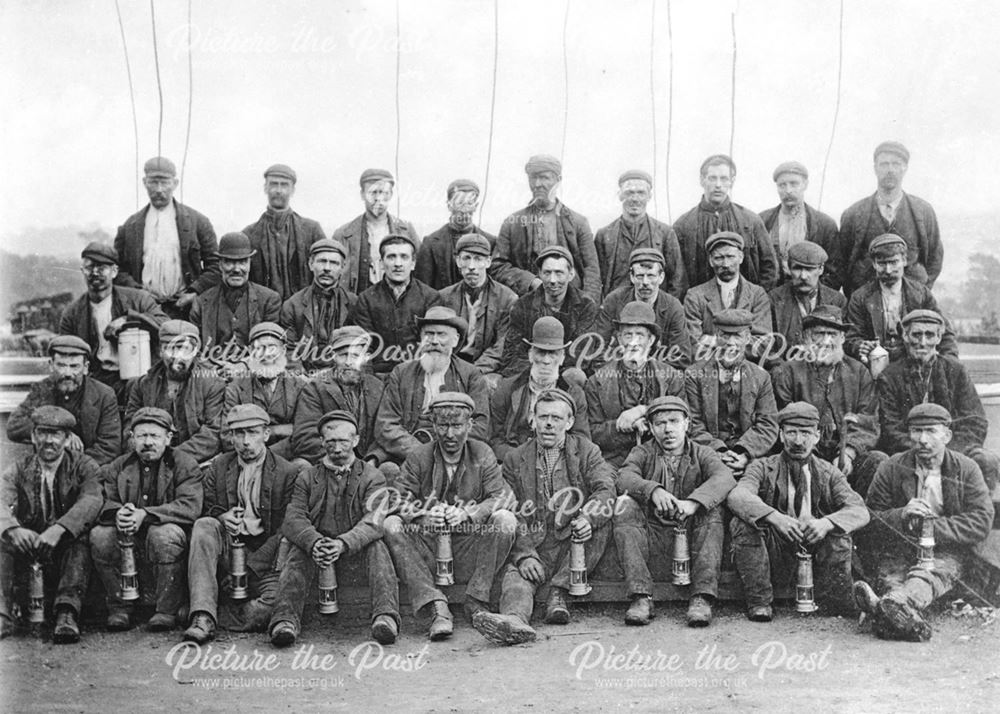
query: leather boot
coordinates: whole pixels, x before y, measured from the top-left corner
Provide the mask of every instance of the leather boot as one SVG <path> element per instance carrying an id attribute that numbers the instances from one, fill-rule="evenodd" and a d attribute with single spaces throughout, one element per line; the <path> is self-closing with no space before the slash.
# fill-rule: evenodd
<path id="1" fill-rule="evenodd" d="M 449 638 L 453 633 L 453 618 L 446 601 L 441 600 L 437 600 L 432 603 L 433 609 L 433 617 L 429 629 L 429 637 L 431 641 L 437 641 Z"/>

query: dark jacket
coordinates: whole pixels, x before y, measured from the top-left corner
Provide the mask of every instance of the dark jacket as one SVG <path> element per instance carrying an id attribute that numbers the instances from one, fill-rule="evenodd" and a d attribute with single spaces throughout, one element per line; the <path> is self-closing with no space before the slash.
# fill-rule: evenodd
<path id="1" fill-rule="evenodd" d="M 291 353 L 291 360 L 300 361 L 308 368 L 313 368 L 332 361 L 332 355 L 327 356 L 325 360 L 319 360 L 326 345 L 318 342 L 317 335 L 315 300 L 314 286 L 310 284 L 287 299 L 281 306 L 278 322 L 286 331 L 286 344 Z M 357 302 L 357 296 L 340 285 L 335 291 L 331 300 L 330 321 L 326 326 L 327 338 L 336 329 L 346 324 L 350 311 Z"/>
<path id="2" fill-rule="evenodd" d="M 56 520 L 74 539 L 86 533 L 97 520 L 103 501 L 98 464 L 84 454 L 65 452 L 56 472 L 53 491 Z M 11 528 L 24 527 L 39 533 L 43 532 L 48 526 L 43 517 L 40 495 L 40 472 L 36 456 L 33 454 L 6 466 L 0 479 L 0 535 Z"/>
<path id="3" fill-rule="evenodd" d="M 273 392 L 268 391 L 258 376 L 246 372 L 236 375 L 226 387 L 224 396 L 223 417 L 236 404 L 254 404 L 264 409 L 271 418 L 272 425 L 292 425 L 301 391 L 307 383 L 301 374 L 287 371 L 277 376 Z M 268 444 L 273 444 L 282 438 L 273 434 Z"/>
<path id="4" fill-rule="evenodd" d="M 777 413 L 771 381 L 767 373 L 759 367 L 747 361 L 743 361 L 740 367 L 741 383 L 741 394 L 739 424 L 742 434 L 733 448 L 743 450 L 753 458 L 758 458 L 768 453 L 776 442 L 778 434 Z M 695 362 L 685 375 L 685 395 L 691 410 L 690 439 L 717 450 L 725 450 L 730 448 L 716 436 L 719 432 L 718 415 L 719 381 L 719 367 L 715 359 Z"/>
<path id="5" fill-rule="evenodd" d="M 284 290 L 279 292 L 281 299 L 286 300 L 297 291 L 310 284 L 312 277 L 308 264 L 310 247 L 314 242 L 326 238 L 318 221 L 303 217 L 292 210 L 289 220 L 292 228 L 289 235 L 294 237 L 294 245 L 290 248 L 291 259 L 295 261 L 301 284 L 285 286 Z M 269 252 L 267 244 L 268 235 L 267 226 L 268 216 L 266 210 L 256 222 L 245 227 L 242 232 L 250 238 L 252 248 L 257 252 L 251 257 L 250 280 L 275 291 L 275 276 L 277 272 L 277 265 L 270 264 L 270 257 L 278 252 L 275 245 Z M 287 252 L 283 260 L 288 261 Z"/>
<path id="6" fill-rule="evenodd" d="M 687 439 L 679 462 L 672 493 L 678 499 L 696 501 L 706 511 L 710 511 L 725 502 L 727 495 L 736 484 L 733 474 L 713 450 Z M 659 458 L 660 448 L 654 441 L 648 441 L 632 448 L 618 472 L 616 486 L 619 493 L 626 494 L 644 506 L 648 506 L 653 493 L 657 488 L 663 487 L 667 480 L 663 460 Z"/>
<path id="7" fill-rule="evenodd" d="M 422 318 L 430 307 L 437 305 L 441 302 L 439 293 L 413 277 L 398 301 L 384 276 L 380 282 L 361 293 L 349 314 L 347 322 L 361 327 L 380 338 L 374 349 L 375 356 L 372 361 L 372 370 L 379 374 L 387 373 L 397 365 L 415 357 L 420 335 L 415 318 Z"/>
<path id="8" fill-rule="evenodd" d="M 85 454 L 100 464 L 108 463 L 121 453 L 121 422 L 115 393 L 110 387 L 90 377 L 85 376 L 81 388 L 80 408 L 71 410 L 77 422 L 74 432 L 82 441 Z M 69 408 L 57 393 L 54 375 L 32 385 L 27 397 L 9 416 L 7 424 L 7 434 L 12 442 L 30 443 L 34 425 L 30 418 L 33 410 L 39 406 L 52 405 Z"/>
<path id="9" fill-rule="evenodd" d="M 735 515 L 753 526 L 776 510 L 786 515 L 793 515 L 794 505 L 789 505 L 789 489 L 790 467 L 788 458 L 783 453 L 765 457 L 751 462 L 743 475 L 727 498 L 727 505 Z M 811 457 L 809 463 L 811 475 L 811 512 L 814 518 L 828 518 L 836 527 L 836 532 L 849 533 L 865 526 L 870 520 L 869 513 L 861 496 L 851 488 L 846 477 L 835 467 L 822 459 Z"/>
<path id="10" fill-rule="evenodd" d="M 629 242 L 628 249 L 619 251 L 618 240 L 627 240 L 621 230 L 623 218 L 618 216 L 611 224 L 598 230 L 595 235 L 594 241 L 602 276 L 602 298 L 621 287 L 631 287 L 629 276 L 631 266 L 628 261 L 631 251 L 640 248 L 652 248 L 661 252 L 665 261 L 662 290 L 680 301 L 688 287 L 687 276 L 677 237 L 670 225 L 659 221 L 647 215 L 642 220 L 648 227 L 642 231 L 640 242 Z M 624 257 L 624 261 L 615 259 Z"/>
<path id="11" fill-rule="evenodd" d="M 148 515 L 142 523 L 149 525 L 175 524 L 189 527 L 201 515 L 204 495 L 202 482 L 203 474 L 196 461 L 187 454 L 168 447 L 158 464 L 155 499 L 159 505 L 143 507 L 141 497 L 140 459 L 134 451 L 125 454 L 99 469 L 104 492 L 104 503 L 98 522 L 104 525 L 114 525 L 118 510 L 128 502 L 145 509 Z"/>
<path id="12" fill-rule="evenodd" d="M 530 399 L 528 384 L 530 373 L 530 368 L 517 375 L 501 379 L 490 398 L 490 433 L 489 442 L 497 456 L 498 460 L 503 461 L 507 453 L 534 437 L 533 427 L 528 423 Z M 571 385 L 560 376 L 556 383 L 556 387 L 569 393 L 576 405 L 574 422 L 571 433 L 590 439 L 590 429 L 587 417 L 587 400 L 583 389 L 575 383 Z"/>
<path id="13" fill-rule="evenodd" d="M 684 301 L 684 311 L 689 334 L 693 342 L 697 343 L 703 335 L 714 335 L 714 315 L 723 310 L 722 298 L 717 280 L 713 278 L 689 289 Z M 741 278 L 736 289 L 733 308 L 748 310 L 753 316 L 751 331 L 754 336 L 768 335 L 773 330 L 770 301 L 764 289 L 746 279 Z"/>
<path id="14" fill-rule="evenodd" d="M 660 290 L 652 307 L 656 316 L 656 321 L 660 331 L 656 348 L 657 357 L 680 369 L 686 368 L 692 362 L 692 344 L 682 304 L 672 295 Z M 605 298 L 599 310 L 592 330 L 600 335 L 606 347 L 611 347 L 616 327 L 614 323 L 620 316 L 622 308 L 627 304 L 635 300 L 633 286 L 630 284 L 611 291 Z"/>
<path id="15" fill-rule="evenodd" d="M 469 230 L 458 232 L 448 223 L 424 238 L 417 253 L 414 276 L 432 288 L 440 291 L 462 280 L 462 275 L 455 261 L 455 245 L 462 236 L 475 233 L 487 239 L 491 247 L 495 245 L 497 238 L 478 227 L 472 225 Z"/>
<path id="16" fill-rule="evenodd" d="M 191 208 L 173 199 L 180 247 L 181 269 L 186 289 L 200 294 L 220 281 L 217 252 L 218 248 L 216 234 L 208 218 Z M 146 215 L 150 208 L 148 204 L 143 209 L 129 217 L 123 225 L 118 228 L 114 243 L 119 259 L 120 273 L 115 283 L 132 288 L 143 288 L 142 275 L 144 264 L 144 232 Z"/>
<path id="17" fill-rule="evenodd" d="M 530 206 L 513 213 L 504 220 L 495 245 L 490 273 L 493 278 L 508 286 L 519 296 L 528 292 L 530 284 L 536 277 L 535 259 L 537 254 L 528 227 L 536 219 L 537 211 Z M 558 214 L 556 224 L 557 244 L 566 247 L 574 258 L 575 277 L 572 285 L 581 290 L 596 303 L 600 301 L 602 292 L 601 273 L 592 233 L 587 218 L 568 208 L 560 201 L 555 209 Z"/>
<path id="18" fill-rule="evenodd" d="M 294 423 L 292 438 L 292 453 L 314 464 L 326 454 L 317 430 L 319 419 L 329 411 L 340 410 L 352 411 L 359 421 L 358 430 L 360 439 L 357 449 L 359 457 L 366 458 L 375 446 L 375 422 L 384 387 L 383 382 L 370 374 L 365 374 L 359 388 L 360 405 L 356 407 L 349 403 L 341 386 L 328 371 L 324 371 L 305 384 L 300 393 L 295 406 Z"/>
<path id="19" fill-rule="evenodd" d="M 786 346 L 798 345 L 803 343 L 803 329 L 802 322 L 803 318 L 796 298 L 789 283 L 784 283 L 767 294 L 771 307 L 774 331 L 784 336 Z M 814 310 L 821 305 L 832 305 L 838 307 L 843 312 L 847 305 L 847 299 L 840 293 L 820 283 Z"/>
<path id="20" fill-rule="evenodd" d="M 457 350 L 462 358 L 470 361 L 484 374 L 499 372 L 506 336 L 509 328 L 510 310 L 518 298 L 508 287 L 488 278 L 482 289 L 481 302 L 477 310 L 476 325 L 477 339 L 473 353 L 462 352 L 465 340 L 459 346 Z M 451 308 L 468 323 L 469 319 L 469 308 L 465 297 L 464 282 L 460 281 L 455 284 L 445 288 L 440 292 L 441 304 Z"/>
<path id="21" fill-rule="evenodd" d="M 237 345 L 244 346 L 249 343 L 249 332 L 254 325 L 264 321 L 278 322 L 282 303 L 277 292 L 250 281 L 247 294 L 237 307 L 237 315 L 231 312 L 223 297 L 223 286 L 219 285 L 209 289 L 200 294 L 191 305 L 189 321 L 199 327 L 203 349 L 227 344 L 230 339 L 235 339 Z"/>
<path id="22" fill-rule="evenodd" d="M 281 537 L 281 527 L 291 499 L 297 473 L 297 469 L 284 459 L 268 451 L 262 467 L 259 497 L 259 511 L 264 532 L 264 542 L 247 555 L 247 564 L 256 574 L 261 575 L 273 569 Z M 239 504 L 238 486 L 241 468 L 237 455 L 231 452 L 219 456 L 204 470 L 202 515 L 217 518 Z"/>
<path id="23" fill-rule="evenodd" d="M 359 295 L 371 286 L 369 278 L 371 263 L 371 251 L 366 228 L 366 214 L 362 214 L 349 222 L 341 226 L 334 231 L 332 238 L 341 242 L 347 246 L 349 255 L 344 274 L 347 290 Z M 407 233 L 419 247 L 421 239 L 411 223 L 387 213 L 389 233 Z"/>
<path id="24" fill-rule="evenodd" d="M 815 209 L 807 204 L 803 204 L 806 222 L 806 240 L 816 243 L 824 249 L 828 256 L 820 282 L 835 291 L 840 289 L 844 279 L 845 261 L 849 256 L 845 255 L 839 238 L 837 225 L 833 218 Z M 769 235 L 777 221 L 781 208 L 781 204 L 760 213 L 765 229 Z M 778 246 L 771 243 L 776 259 L 779 255 Z M 779 264 L 779 283 L 784 278 L 780 275 L 781 267 Z"/>
<path id="25" fill-rule="evenodd" d="M 531 339 L 533 326 L 537 319 L 550 313 L 544 306 L 544 286 L 539 287 L 518 299 L 510 309 L 510 322 L 501 361 L 503 376 L 513 376 L 525 370 L 529 365 L 527 358 L 528 346 L 523 339 Z M 560 311 L 554 315 L 564 327 L 565 342 L 570 343 L 593 329 L 597 314 L 597 307 L 594 300 L 577 289 L 573 285 L 569 285 Z M 567 348 L 563 365 L 569 367 L 574 360 L 574 350 L 572 346 Z"/>

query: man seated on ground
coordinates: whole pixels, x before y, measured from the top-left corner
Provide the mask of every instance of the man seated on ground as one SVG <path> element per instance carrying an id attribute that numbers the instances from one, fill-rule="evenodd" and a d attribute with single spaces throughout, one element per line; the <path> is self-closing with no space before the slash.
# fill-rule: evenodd
<path id="1" fill-rule="evenodd" d="M 674 543 L 678 529 L 689 531 L 691 588 L 686 620 L 690 627 L 707 626 L 711 620 L 713 603 L 717 596 L 723 549 L 724 525 L 721 505 L 735 484 L 732 474 L 712 449 L 695 443 L 686 437 L 691 422 L 688 405 L 682 398 L 668 394 L 652 400 L 645 413 L 653 439 L 633 448 L 618 473 L 616 485 L 619 494 L 613 519 L 615 541 L 622 564 L 631 604 L 625 616 L 626 625 L 647 625 L 654 616 L 653 581 L 671 580 Z"/>
<path id="2" fill-rule="evenodd" d="M 792 402 L 778 414 L 782 452 L 753 462 L 728 496 L 727 505 L 735 516 L 730 522 L 734 560 L 745 593 L 748 619 L 757 622 L 771 622 L 774 587 L 794 586 L 797 570 L 797 554 L 804 551 L 813 556 L 816 599 L 821 609 L 831 614 L 854 614 L 851 590 L 852 532 L 868 524 L 869 515 L 861 496 L 850 487 L 845 476 L 834 466 L 813 455 L 820 438 L 818 409 L 806 402 Z"/>

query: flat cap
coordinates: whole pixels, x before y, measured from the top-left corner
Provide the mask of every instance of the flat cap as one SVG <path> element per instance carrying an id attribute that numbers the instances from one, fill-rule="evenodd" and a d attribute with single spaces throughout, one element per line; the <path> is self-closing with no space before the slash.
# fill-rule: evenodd
<path id="1" fill-rule="evenodd" d="M 198 329 L 194 324 L 181 320 L 175 319 L 173 320 L 168 320 L 161 324 L 158 331 L 158 338 L 161 344 L 175 338 L 189 336 L 194 338 L 195 340 L 200 341 L 200 334 Z"/>
<path id="2" fill-rule="evenodd" d="M 780 175 L 787 173 L 797 174 L 808 180 L 808 170 L 803 164 L 797 161 L 788 161 L 780 164 L 776 167 L 773 173 L 773 181 L 777 182 Z"/>
<path id="3" fill-rule="evenodd" d="M 539 154 L 530 157 L 525 166 L 525 172 L 528 174 L 538 173 L 546 171 L 550 171 L 561 176 L 562 170 L 562 165 L 560 160 L 553 156 L 546 154 Z"/>
<path id="4" fill-rule="evenodd" d="M 415 318 L 418 330 L 427 325 L 445 325 L 456 329 L 459 334 L 460 341 L 463 341 L 468 329 L 468 323 L 451 308 L 443 306 L 433 306 L 427 310 L 424 316 Z"/>
<path id="5" fill-rule="evenodd" d="M 788 260 L 789 266 L 796 264 L 807 267 L 813 268 L 825 265 L 829 257 L 826 251 L 817 243 L 808 240 L 804 240 L 791 246 L 788 250 Z"/>
<path id="6" fill-rule="evenodd" d="M 538 403 L 544 400 L 549 402 L 553 399 L 563 402 L 570 406 L 570 413 L 575 416 L 576 412 L 576 404 L 572 396 L 564 390 L 559 388 L 552 388 L 541 391 L 536 401 L 536 409 Z"/>
<path id="7" fill-rule="evenodd" d="M 367 350 L 373 340 L 369 333 L 359 326 L 343 326 L 331 332 L 329 338 L 329 347 L 334 350 L 356 345 L 360 346 Z"/>
<path id="8" fill-rule="evenodd" d="M 901 325 L 906 326 L 914 322 L 922 322 L 933 323 L 943 327 L 945 325 L 945 321 L 942 315 L 935 311 L 927 309 L 916 309 L 906 313 L 901 320 Z"/>
<path id="9" fill-rule="evenodd" d="M 780 426 L 788 425 L 797 426 L 809 426 L 816 427 L 819 423 L 819 413 L 817 408 L 813 405 L 806 402 L 799 401 L 790 403 L 786 406 L 778 413 L 777 418 Z"/>
<path id="10" fill-rule="evenodd" d="M 163 409 L 152 407 L 142 407 L 136 411 L 131 420 L 129 426 L 129 430 L 134 430 L 139 424 L 150 423 L 157 425 L 169 431 L 173 431 L 174 427 L 172 417 L 170 413 Z"/>
<path id="11" fill-rule="evenodd" d="M 64 408 L 53 405 L 44 405 L 34 409 L 31 413 L 30 418 L 35 427 L 46 427 L 63 429 L 68 431 L 76 427 L 77 421 L 73 414 Z"/>
<path id="12" fill-rule="evenodd" d="M 384 169 L 369 168 L 363 171 L 360 177 L 359 182 L 361 187 L 364 188 L 366 184 L 373 182 L 384 181 L 388 181 L 394 184 L 395 180 L 391 172 Z"/>
<path id="13" fill-rule="evenodd" d="M 628 170 L 621 174 L 618 180 L 618 185 L 621 186 L 628 180 L 640 180 L 644 181 L 652 187 L 653 183 L 652 175 L 642 170 L 632 169 L 633 170 Z"/>
<path id="14" fill-rule="evenodd" d="M 225 424 L 228 429 L 246 428 L 247 427 L 263 425 L 265 426 L 271 424 L 271 419 L 267 412 L 261 407 L 255 404 L 237 404 L 230 408 L 226 415 Z"/>
<path id="15" fill-rule="evenodd" d="M 469 233 L 461 237 L 457 242 L 455 246 L 455 253 L 456 255 L 464 251 L 480 255 L 491 256 L 491 246 L 488 240 L 482 235 L 478 233 Z"/>
<path id="16" fill-rule="evenodd" d="M 727 231 L 723 231 L 711 235 L 706 241 L 705 245 L 706 253 L 711 253 L 714 248 L 726 245 L 736 247 L 743 251 L 745 245 L 743 237 L 738 233 Z"/>
<path id="17" fill-rule="evenodd" d="M 163 177 L 172 178 L 176 177 L 176 168 L 173 162 L 167 158 L 158 156 L 148 159 L 144 165 L 144 174 L 148 177 Z"/>
<path id="18" fill-rule="evenodd" d="M 895 141 L 884 141 L 877 146 L 873 153 L 873 159 L 877 159 L 878 155 L 882 153 L 888 153 L 896 155 L 900 157 L 908 164 L 910 158 L 910 154 L 908 150 L 902 143 Z"/>
<path id="19" fill-rule="evenodd" d="M 475 402 L 467 393 L 442 391 L 432 397 L 429 407 L 431 409 L 450 407 L 462 407 L 467 408 L 471 411 L 475 410 Z"/>
<path id="20" fill-rule="evenodd" d="M 751 327 L 753 320 L 753 316 L 751 312 L 747 310 L 738 308 L 730 308 L 721 311 L 714 315 L 712 319 L 716 332 L 738 332 Z"/>
<path id="21" fill-rule="evenodd" d="M 449 184 L 446 191 L 446 195 L 447 199 L 451 199 L 456 192 L 473 192 L 478 195 L 480 192 L 480 188 L 477 183 L 469 179 L 456 179 Z"/>
<path id="22" fill-rule="evenodd" d="M 917 425 L 940 424 L 947 426 L 951 426 L 952 418 L 947 409 L 940 405 L 935 403 L 928 402 L 914 406 L 908 413 L 906 419 L 907 425 Z"/>
<path id="23" fill-rule="evenodd" d="M 803 329 L 808 329 L 818 326 L 824 326 L 833 328 L 845 332 L 850 331 L 851 325 L 843 321 L 842 312 L 842 308 L 829 304 L 822 304 L 816 306 L 813 312 L 802 318 Z"/>
<path id="24" fill-rule="evenodd" d="M 250 330 L 248 336 L 248 342 L 252 343 L 255 339 L 265 336 L 269 336 L 274 337 L 282 341 L 286 340 L 286 330 L 276 323 L 266 321 L 255 324 Z"/>
<path id="25" fill-rule="evenodd" d="M 309 250 L 310 257 L 321 252 L 336 252 L 340 254 L 346 262 L 348 256 L 346 247 L 341 241 L 330 238 L 323 238 L 312 243 Z"/>
<path id="26" fill-rule="evenodd" d="M 404 242 L 412 246 L 415 254 L 418 247 L 414 239 L 407 232 L 398 232 L 396 233 L 391 233 L 382 238 L 379 244 L 379 249 L 380 253 L 387 244 Z"/>
<path id="27" fill-rule="evenodd" d="M 357 429 L 358 425 L 356 417 L 350 412 L 343 410 L 334 410 L 326 413 L 321 417 L 317 425 L 317 432 L 322 433 L 324 426 L 329 423 L 334 421 L 350 423 Z"/>
<path id="28" fill-rule="evenodd" d="M 629 260 L 629 266 L 633 265 L 637 263 L 650 262 L 654 262 L 665 267 L 665 260 L 661 251 L 653 248 L 637 248 L 630 253 Z"/>
<path id="29" fill-rule="evenodd" d="M 93 263 L 108 264 L 117 264 L 119 259 L 118 252 L 112 245 L 94 241 L 88 244 L 83 250 L 81 254 L 81 259 L 90 259 Z"/>
<path id="30" fill-rule="evenodd" d="M 70 355 L 83 355 L 89 359 L 92 353 L 89 344 L 80 337 L 73 335 L 59 335 L 51 340 L 48 345 L 48 353 L 50 356 L 55 353 Z"/>
<path id="31" fill-rule="evenodd" d="M 690 408 L 686 401 L 681 397 L 670 395 L 654 398 L 647 406 L 646 413 L 647 422 L 657 413 L 667 411 L 676 411 L 681 412 L 686 416 L 690 417 Z"/>
<path id="32" fill-rule="evenodd" d="M 547 258 L 552 257 L 559 257 L 567 260 L 571 268 L 575 267 L 572 255 L 566 247 L 559 245 L 550 245 L 543 249 L 537 256 L 535 260 L 536 268 L 540 269 L 543 261 Z"/>
<path id="33" fill-rule="evenodd" d="M 219 239 L 218 249 L 215 254 L 220 257 L 235 260 L 247 259 L 253 256 L 256 252 L 252 247 L 250 239 L 244 232 L 229 232 Z"/>
<path id="34" fill-rule="evenodd" d="M 273 176 L 285 178 L 295 183 L 297 182 L 297 173 L 291 168 L 284 164 L 273 164 L 265 170 L 264 177 Z"/>
<path id="35" fill-rule="evenodd" d="M 650 330 L 655 337 L 659 339 L 660 333 L 660 328 L 656 320 L 656 316 L 652 307 L 648 303 L 637 301 L 632 301 L 623 306 L 618 317 L 613 321 L 616 326 L 629 325 L 634 325 L 643 326 Z"/>
<path id="36" fill-rule="evenodd" d="M 868 251 L 870 255 L 874 255 L 878 251 L 883 251 L 891 248 L 893 253 L 901 250 L 905 253 L 907 249 L 907 245 L 905 241 L 901 236 L 890 233 L 886 233 L 876 237 L 871 241 Z"/>

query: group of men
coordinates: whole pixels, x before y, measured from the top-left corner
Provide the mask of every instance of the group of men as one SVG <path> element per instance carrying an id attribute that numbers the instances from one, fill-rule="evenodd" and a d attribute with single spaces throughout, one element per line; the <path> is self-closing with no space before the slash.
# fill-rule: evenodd
<path id="1" fill-rule="evenodd" d="M 630 601 L 625 623 L 644 626 L 654 617 L 653 582 L 668 579 L 676 540 L 690 546 L 689 626 L 710 624 L 728 530 L 751 621 L 771 621 L 774 591 L 788 586 L 804 553 L 815 565 L 817 601 L 827 613 L 867 612 L 879 637 L 923 640 L 931 635 L 923 611 L 952 588 L 977 558 L 996 563 L 992 534 L 999 459 L 983 447 L 988 422 L 931 290 L 943 257 L 937 223 L 929 204 L 901 191 L 910 153 L 897 142 L 884 142 L 873 153 L 878 191 L 845 211 L 840 225 L 804 203 L 809 171 L 797 162 L 782 163 L 773 174 L 781 205 L 758 215 L 730 201 L 736 166 L 728 156 L 712 155 L 701 166 L 702 199 L 670 227 L 645 213 L 654 182 L 644 171 L 626 171 L 618 181 L 623 216 L 598 232 L 556 197 L 563 167 L 553 156 L 534 156 L 525 167 L 533 200 L 506 219 L 495 238 L 474 225 L 479 186 L 459 179 L 447 187 L 448 224 L 421 240 L 411 224 L 387 213 L 395 185 L 390 172 L 369 168 L 359 179 L 366 212 L 326 238 L 318 223 L 291 211 L 297 173 L 280 163 L 264 171 L 267 210 L 255 224 L 217 240 L 209 219 L 173 199 L 177 171 L 159 156 L 144 165 L 150 204 L 120 227 L 114 246 L 92 243 L 81 253 L 87 293 L 67 308 L 49 349 L 53 375 L 35 386 L 7 423 L 11 440 L 32 442 L 34 454 L 6 468 L 0 493 L 0 629 L 14 631 L 14 587 L 33 560 L 58 581 L 53 637 L 58 642 L 78 641 L 80 608 L 92 567 L 105 587 L 108 629 L 128 630 L 137 614 L 126 553 L 136 560 L 140 597 L 153 608 L 150 630 L 186 627 L 184 639 L 205 643 L 218 628 L 266 632 L 277 647 L 295 642 L 313 577 L 366 578 L 371 592 L 371 636 L 386 645 L 399 635 L 399 582 L 435 641 L 453 634 L 453 618 L 442 581 L 464 582 L 464 610 L 472 625 L 492 641 L 509 644 L 535 639 L 531 619 L 536 591 L 544 590 L 546 624 L 568 623 L 571 585 L 616 549 Z M 148 333 L 155 358 L 143 376 L 122 380 L 119 338 L 127 328 Z M 935 560 L 918 562 L 916 542 L 933 523 Z M 246 584 L 230 572 L 233 557 L 244 560 Z M 446 545 L 453 571 L 437 572 Z"/>

